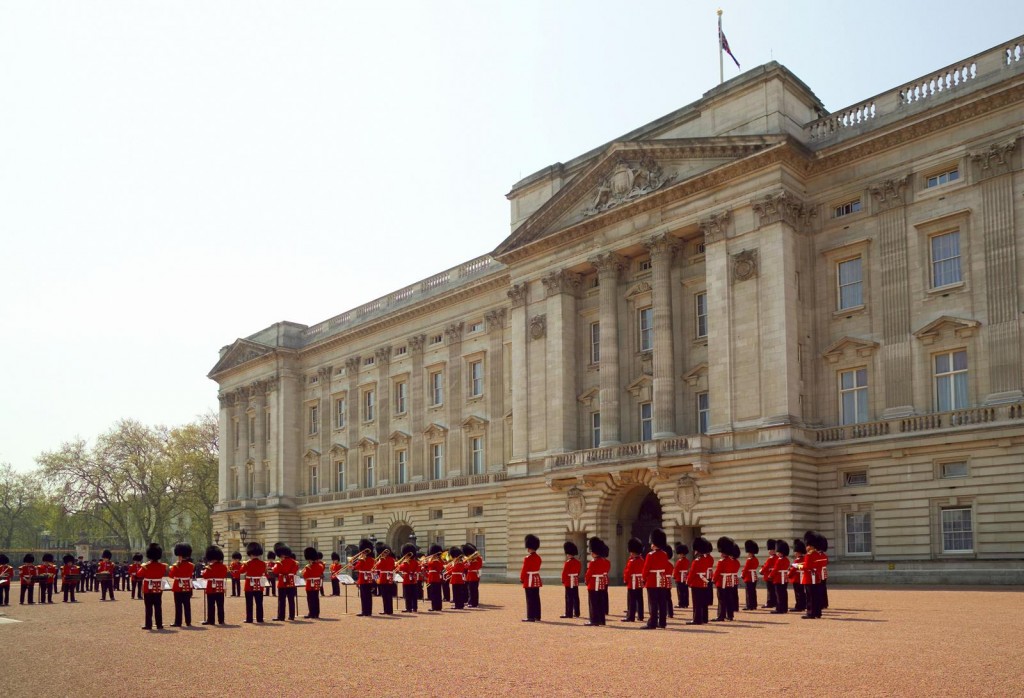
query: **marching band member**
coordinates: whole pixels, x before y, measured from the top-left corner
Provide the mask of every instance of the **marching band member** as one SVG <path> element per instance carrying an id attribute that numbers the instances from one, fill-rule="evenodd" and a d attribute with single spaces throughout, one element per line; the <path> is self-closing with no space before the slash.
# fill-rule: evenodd
<path id="1" fill-rule="evenodd" d="M 266 577 L 270 585 L 264 588 L 269 590 L 270 595 L 277 597 L 277 576 L 274 572 L 274 568 L 277 563 L 277 553 L 274 551 L 268 551 L 266 565 L 267 563 Z"/>
<path id="2" fill-rule="evenodd" d="M 787 586 L 790 563 L 788 556 L 790 551 L 788 543 L 784 540 L 776 540 L 776 557 L 772 569 L 772 576 L 771 581 L 775 586 L 776 609 L 770 612 L 774 614 L 788 614 L 788 595 Z"/>
<path id="3" fill-rule="evenodd" d="M 326 567 L 323 561 L 325 557 L 321 551 L 317 551 L 317 561 L 319 562 L 322 569 L 321 574 L 321 582 L 319 588 L 319 596 L 325 596 L 325 592 L 324 587 L 322 583 L 322 574 Z"/>
<path id="4" fill-rule="evenodd" d="M 442 611 L 442 600 L 441 581 L 444 565 L 440 558 L 442 551 L 441 545 L 435 544 L 430 546 L 426 560 L 425 565 L 427 577 L 427 595 L 431 605 L 429 611 Z"/>
<path id="5" fill-rule="evenodd" d="M 403 598 L 405 603 L 404 613 L 414 613 L 418 612 L 420 562 L 416 559 L 416 546 L 408 542 L 402 549 L 403 560 L 397 569 L 402 575 Z"/>
<path id="6" fill-rule="evenodd" d="M 676 582 L 677 602 L 677 608 L 689 608 L 689 589 L 686 584 L 686 577 L 690 565 L 690 561 L 688 557 L 689 549 L 685 544 L 680 543 L 676 543 L 675 548 L 676 560 L 673 571 L 673 576 Z"/>
<path id="7" fill-rule="evenodd" d="M 792 610 L 795 612 L 806 612 L 807 604 L 805 589 L 801 581 L 802 566 L 807 550 L 803 539 L 799 538 L 793 540 L 793 560 L 788 572 L 788 581 L 792 586 L 794 594 L 794 606 Z"/>
<path id="8" fill-rule="evenodd" d="M 20 598 L 19 605 L 24 605 L 27 594 L 29 605 L 34 605 L 34 579 L 37 572 L 34 555 L 30 554 L 25 555 L 23 559 L 23 563 L 19 568 L 20 584 Z"/>
<path id="9" fill-rule="evenodd" d="M 0 554 L 0 606 L 9 606 L 9 602 L 10 588 L 13 581 L 13 568 L 10 564 L 8 556 L 4 554 Z"/>
<path id="10" fill-rule="evenodd" d="M 644 576 L 643 569 L 644 565 L 643 550 L 643 544 L 638 538 L 634 537 L 627 540 L 627 550 L 629 554 L 623 573 L 623 581 L 627 586 L 627 615 L 620 622 L 634 622 L 638 619 L 644 622 Z"/>
<path id="11" fill-rule="evenodd" d="M 819 534 L 817 538 L 818 545 L 817 550 L 822 556 L 822 560 L 820 564 L 820 582 L 821 586 L 820 595 L 821 603 L 818 610 L 829 608 L 827 583 L 828 577 L 828 557 L 827 553 L 828 545 L 827 537 Z"/>
<path id="12" fill-rule="evenodd" d="M 775 608 L 777 605 L 774 586 L 771 581 L 772 569 L 775 563 L 776 539 L 768 539 L 766 543 L 767 552 L 766 559 L 760 570 L 760 576 L 765 582 L 767 593 L 766 603 L 761 608 Z"/>
<path id="13" fill-rule="evenodd" d="M 719 599 L 718 613 L 715 621 L 733 620 L 735 611 L 733 600 L 734 593 L 737 588 L 740 565 L 737 559 L 739 552 L 738 547 L 732 539 L 727 537 L 721 537 L 717 544 L 721 557 L 715 567 L 713 576 Z"/>
<path id="14" fill-rule="evenodd" d="M 746 597 L 745 610 L 757 610 L 757 598 L 756 587 L 759 562 L 756 556 L 759 551 L 759 546 L 755 541 L 747 539 L 744 544 L 744 548 L 747 554 L 742 571 L 742 575 L 745 585 Z"/>
<path id="15" fill-rule="evenodd" d="M 224 606 L 226 579 L 229 573 L 228 567 L 223 564 L 224 554 L 220 546 L 212 545 L 207 548 L 204 556 L 207 563 L 202 572 L 202 577 L 206 582 L 205 595 L 206 611 L 206 617 L 202 625 L 215 625 L 218 620 L 221 625 L 225 625 Z"/>
<path id="16" fill-rule="evenodd" d="M 167 566 L 159 561 L 163 555 L 163 550 L 157 543 L 151 543 L 145 553 L 147 561 L 141 565 L 137 575 L 142 584 L 142 589 L 145 608 L 145 624 L 141 629 L 152 630 L 154 619 L 157 631 L 163 629 L 162 620 L 162 601 L 163 579 L 167 572 Z"/>
<path id="17" fill-rule="evenodd" d="M 110 550 L 104 550 L 96 569 L 96 578 L 99 583 L 101 594 L 101 601 L 105 601 L 109 592 L 111 602 L 115 600 L 114 595 L 113 579 L 115 568 L 114 564 L 111 560 L 112 554 Z"/>
<path id="18" fill-rule="evenodd" d="M 660 576 L 659 588 L 663 589 L 662 593 L 668 618 L 674 618 L 674 605 L 672 602 L 672 587 L 674 571 L 674 565 L 672 562 L 673 550 L 673 546 L 667 544 L 663 550 L 672 570 L 670 574 Z"/>
<path id="19" fill-rule="evenodd" d="M 52 596 L 57 574 L 57 567 L 53 564 L 54 558 L 53 553 L 45 553 L 42 557 L 42 562 L 37 568 L 37 574 L 39 581 L 39 604 L 47 603 L 53 604 Z"/>
<path id="20" fill-rule="evenodd" d="M 807 605 L 806 612 L 802 619 L 820 619 L 822 616 L 825 569 L 827 564 L 827 557 L 823 551 L 828 546 L 825 537 L 813 531 L 806 531 L 804 541 L 807 553 L 802 563 L 801 582 L 806 589 Z"/>
<path id="21" fill-rule="evenodd" d="M 686 622 L 687 625 L 701 625 L 708 623 L 708 610 L 711 592 L 710 585 L 711 570 L 714 563 L 711 553 L 713 549 L 711 543 L 702 537 L 697 537 L 693 542 L 694 558 L 687 575 L 687 585 L 691 589 L 693 612 L 692 620 Z"/>
<path id="22" fill-rule="evenodd" d="M 608 557 L 610 551 L 608 546 L 598 537 L 593 537 L 589 539 L 590 558 L 586 569 L 585 578 L 588 594 L 589 620 L 585 626 L 602 626 L 606 624 L 606 616 L 609 610 L 608 587 L 610 568 Z"/>
<path id="23" fill-rule="evenodd" d="M 255 605 L 255 618 L 257 623 L 264 623 L 263 593 L 265 576 L 267 572 L 267 563 L 260 558 L 264 552 L 260 543 L 254 541 L 247 544 L 246 551 L 249 558 L 242 566 L 242 571 L 245 576 L 245 596 L 246 616 L 245 623 L 253 623 L 253 609 Z"/>
<path id="24" fill-rule="evenodd" d="M 132 556 L 132 562 L 128 568 L 130 590 L 132 599 L 142 599 L 141 583 L 137 576 L 142 564 L 143 556 L 142 554 L 137 553 Z"/>
<path id="25" fill-rule="evenodd" d="M 172 588 L 175 613 L 172 627 L 181 627 L 183 619 L 185 625 L 191 627 L 191 609 L 192 587 L 191 583 L 194 566 L 190 560 L 192 553 L 192 547 L 187 543 L 176 543 L 173 552 L 177 559 L 176 563 L 170 567 L 169 576 L 172 580 Z"/>
<path id="26" fill-rule="evenodd" d="M 79 578 L 80 570 L 75 561 L 74 555 L 69 554 L 65 554 L 62 559 L 64 564 L 61 569 L 63 600 L 64 603 L 76 603 L 75 593 Z"/>
<path id="27" fill-rule="evenodd" d="M 466 558 L 466 587 L 468 595 L 467 606 L 471 608 L 475 608 L 479 606 L 479 595 L 480 573 L 484 562 L 477 549 L 474 545 L 467 543 L 462 546 L 462 553 Z"/>
<path id="28" fill-rule="evenodd" d="M 318 619 L 320 615 L 320 592 L 322 588 L 322 579 L 324 571 L 324 566 L 317 551 L 312 547 L 305 547 L 304 552 L 304 559 L 308 562 L 302 570 L 302 575 L 304 579 L 308 612 L 304 617 L 308 619 Z"/>
<path id="29" fill-rule="evenodd" d="M 236 597 L 240 595 L 241 591 L 241 574 L 243 565 L 241 552 L 237 551 L 232 554 L 232 562 L 228 565 L 228 569 L 231 579 L 231 596 Z"/>
<path id="30" fill-rule="evenodd" d="M 452 589 L 453 608 L 459 610 L 463 610 L 467 601 L 468 593 L 465 580 L 467 567 L 462 555 L 462 549 L 458 546 L 454 546 L 449 549 L 449 554 L 452 559 L 447 568 Z"/>
<path id="31" fill-rule="evenodd" d="M 667 628 L 667 614 L 670 598 L 664 584 L 670 578 L 673 568 L 665 552 L 668 546 L 666 533 L 661 529 L 657 528 L 650 533 L 650 544 L 651 548 L 646 557 L 643 568 L 644 578 L 644 585 L 647 591 L 649 618 L 644 629 Z"/>
<path id="32" fill-rule="evenodd" d="M 532 534 L 525 535 L 524 543 L 528 554 L 524 558 L 520 576 L 521 582 L 525 591 L 526 601 L 526 612 L 527 616 L 522 622 L 536 622 L 541 620 L 541 607 L 540 590 L 542 583 L 540 572 L 542 559 L 536 552 L 539 548 L 540 542 L 538 537 Z"/>
<path id="33" fill-rule="evenodd" d="M 279 560 L 273 567 L 273 572 L 277 579 L 278 601 L 278 609 L 277 616 L 272 620 L 284 622 L 285 618 L 285 607 L 287 602 L 288 612 L 288 620 L 293 621 L 295 617 L 297 596 L 297 589 L 295 585 L 295 576 L 299 570 L 297 561 L 289 547 L 278 542 L 274 547 Z"/>
<path id="34" fill-rule="evenodd" d="M 443 550 L 441 554 L 441 560 L 444 565 L 444 571 L 441 578 L 441 588 L 443 600 L 446 604 L 451 601 L 451 590 L 450 577 L 448 571 L 448 565 L 451 561 L 451 555 L 449 550 Z"/>
<path id="35" fill-rule="evenodd" d="M 579 552 L 578 547 L 572 541 L 567 541 L 562 545 L 566 556 L 561 576 L 565 597 L 565 614 L 559 618 L 580 618 L 579 580 L 582 569 L 581 561 L 577 558 Z"/>
<path id="36" fill-rule="evenodd" d="M 375 571 L 377 575 L 377 588 L 382 599 L 383 607 L 382 615 L 393 615 L 393 609 L 394 599 L 397 595 L 397 587 L 394 581 L 394 575 L 396 564 L 393 552 L 389 546 L 385 545 L 380 554 L 380 558 L 375 564 Z"/>
<path id="37" fill-rule="evenodd" d="M 358 559 L 352 563 L 352 568 L 357 574 L 356 582 L 360 597 L 361 611 L 356 617 L 371 617 L 373 613 L 372 608 L 372 589 L 373 585 L 372 572 L 375 562 L 373 556 L 373 544 L 367 539 L 360 539 L 359 544 Z"/>
<path id="38" fill-rule="evenodd" d="M 339 576 L 342 570 L 342 565 L 340 561 L 340 555 L 336 552 L 332 552 L 331 555 L 330 574 L 330 578 L 332 590 L 332 596 L 340 596 L 340 583 Z"/>

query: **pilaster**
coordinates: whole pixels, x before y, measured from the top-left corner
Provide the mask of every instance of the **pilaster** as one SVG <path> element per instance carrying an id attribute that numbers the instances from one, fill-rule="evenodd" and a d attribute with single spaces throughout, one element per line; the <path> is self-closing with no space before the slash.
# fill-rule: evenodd
<path id="1" fill-rule="evenodd" d="M 653 438 L 658 439 L 676 436 L 674 359 L 673 352 L 673 334 L 671 288 L 671 265 L 678 248 L 678 241 L 666 233 L 647 240 L 647 246 L 651 254 L 652 272 L 654 338 L 653 367 Z"/>
<path id="2" fill-rule="evenodd" d="M 563 452 L 577 450 L 576 369 L 576 326 L 576 298 L 581 282 L 579 275 L 559 269 L 542 278 L 546 297 L 546 327 L 548 378 L 546 399 L 548 404 L 547 421 L 547 451 L 552 452 Z"/>
<path id="3" fill-rule="evenodd" d="M 507 312 L 504 307 L 489 311 L 485 316 L 486 327 L 488 334 L 487 374 L 488 433 L 486 445 L 489 463 L 499 463 L 504 470 L 504 416 L 505 412 L 504 399 L 503 370 L 504 361 L 503 350 L 503 333 Z"/>
<path id="4" fill-rule="evenodd" d="M 518 464 L 525 463 L 528 458 L 529 418 L 529 405 L 528 380 L 529 372 L 527 346 L 528 337 L 527 304 L 528 283 L 522 282 L 512 286 L 507 293 L 512 305 L 510 313 L 511 328 L 512 374 L 516 379 L 512 381 L 512 400 L 513 404 L 512 417 L 512 462 Z"/>
<path id="5" fill-rule="evenodd" d="M 346 399 L 346 407 L 348 414 L 346 422 L 347 440 L 346 444 L 349 450 L 346 456 L 345 476 L 347 489 L 360 487 L 362 464 L 358 456 L 358 450 L 356 446 L 360 439 L 361 405 L 361 396 L 359 392 L 359 373 L 361 366 L 361 357 L 357 355 L 348 358 L 345 363 L 347 384 Z"/>
<path id="6" fill-rule="evenodd" d="M 614 253 L 607 253 L 590 260 L 598 271 L 600 309 L 599 313 L 601 354 L 600 361 L 600 393 L 601 447 L 620 444 L 620 407 L 619 403 L 620 379 L 618 325 L 618 281 L 625 264 L 623 258 Z"/>
<path id="7" fill-rule="evenodd" d="M 464 397 L 462 379 L 462 342 L 464 323 L 460 321 L 449 325 L 444 329 L 448 354 L 446 375 L 448 384 L 445 399 L 448 422 L 448 430 L 446 451 L 447 457 L 447 468 L 450 476 L 465 475 L 464 456 L 465 447 L 462 426 Z"/>
<path id="8" fill-rule="evenodd" d="M 423 371 L 425 335 L 418 334 L 409 338 L 408 346 L 411 357 L 410 393 L 411 407 L 408 419 L 411 436 L 411 447 L 408 455 L 409 459 L 410 480 L 416 481 L 430 479 L 427 475 L 428 469 L 423 432 L 427 425 L 425 417 L 425 377 Z"/>

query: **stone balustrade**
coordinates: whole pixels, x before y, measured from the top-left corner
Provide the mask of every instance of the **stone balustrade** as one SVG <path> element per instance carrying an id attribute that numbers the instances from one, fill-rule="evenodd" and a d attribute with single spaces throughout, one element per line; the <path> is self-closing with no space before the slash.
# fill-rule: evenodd
<path id="1" fill-rule="evenodd" d="M 629 443 L 582 450 L 550 456 L 545 459 L 545 471 L 587 466 L 598 464 L 620 463 L 638 460 L 653 460 L 663 456 L 690 453 L 699 453 L 709 451 L 710 439 L 704 435 L 672 437 L 660 440 Z"/>
<path id="2" fill-rule="evenodd" d="M 811 440 L 816 443 L 829 443 L 876 437 L 890 437 L 902 434 L 918 434 L 929 431 L 939 431 L 953 428 L 1010 422 L 1024 419 L 1024 402 L 1006 405 L 988 406 L 910 416 L 891 419 L 810 430 Z"/>

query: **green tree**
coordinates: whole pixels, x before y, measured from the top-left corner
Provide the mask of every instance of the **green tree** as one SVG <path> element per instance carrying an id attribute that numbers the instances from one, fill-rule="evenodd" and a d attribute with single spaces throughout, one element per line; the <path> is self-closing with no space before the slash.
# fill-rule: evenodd
<path id="1" fill-rule="evenodd" d="M 2 463 L 0 467 L 0 548 L 9 549 L 13 546 L 24 547 L 34 547 L 37 543 L 36 535 L 45 528 L 45 496 L 38 476 L 34 473 L 22 473 L 15 471 L 9 463 Z"/>
<path id="2" fill-rule="evenodd" d="M 181 512 L 187 515 L 191 525 L 193 541 L 211 543 L 213 536 L 211 515 L 218 498 L 219 473 L 218 422 L 215 414 L 207 413 L 191 423 L 171 430 L 169 436 L 167 450 L 170 461 L 182 488 L 179 500 Z"/>

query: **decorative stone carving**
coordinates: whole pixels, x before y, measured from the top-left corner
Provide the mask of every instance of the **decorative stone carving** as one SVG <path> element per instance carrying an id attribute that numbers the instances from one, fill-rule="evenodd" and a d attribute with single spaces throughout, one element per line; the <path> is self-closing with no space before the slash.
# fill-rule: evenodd
<path id="1" fill-rule="evenodd" d="M 388 345 L 376 349 L 374 353 L 375 364 L 385 366 L 389 363 L 392 353 L 392 347 Z"/>
<path id="2" fill-rule="evenodd" d="M 265 379 L 264 383 L 265 385 L 265 389 L 267 393 L 275 392 L 278 387 L 278 378 L 275 376 Z"/>
<path id="3" fill-rule="evenodd" d="M 652 259 L 656 257 L 665 256 L 670 262 L 681 245 L 679 239 L 666 233 L 654 236 L 645 241 L 644 245 L 650 252 Z"/>
<path id="4" fill-rule="evenodd" d="M 249 395 L 249 386 L 243 386 L 236 389 L 236 402 L 244 404 L 247 403 Z"/>
<path id="5" fill-rule="evenodd" d="M 901 177 L 883 180 L 875 183 L 869 186 L 869 191 L 872 196 L 877 202 L 881 210 L 885 210 L 891 208 L 904 205 L 906 203 L 904 197 L 904 191 L 909 177 L 906 175 Z"/>
<path id="6" fill-rule="evenodd" d="M 448 431 L 449 430 L 445 427 L 436 423 L 432 423 L 423 432 L 428 440 L 435 440 L 444 438 Z"/>
<path id="7" fill-rule="evenodd" d="M 970 154 L 970 158 L 975 167 L 976 177 L 981 180 L 1008 173 L 1012 170 L 1012 157 L 1016 144 L 1016 138 L 1007 142 L 991 144 L 987 149 Z"/>
<path id="8" fill-rule="evenodd" d="M 515 308 L 525 305 L 527 298 L 527 283 L 513 284 L 507 292 L 508 297 L 512 303 L 512 307 Z"/>
<path id="9" fill-rule="evenodd" d="M 361 358 L 359 355 L 355 355 L 346 359 L 345 364 L 347 374 L 352 375 L 358 373 L 361 363 Z"/>
<path id="10" fill-rule="evenodd" d="M 758 226 L 763 227 L 778 222 L 784 222 L 791 226 L 794 230 L 803 231 L 809 230 L 817 213 L 817 209 L 806 204 L 787 191 L 781 191 L 767 196 L 751 203 L 754 212 L 758 219 Z"/>
<path id="11" fill-rule="evenodd" d="M 445 334 L 448 344 L 450 344 L 461 341 L 463 335 L 464 323 L 461 321 L 448 325 L 445 329 Z"/>
<path id="12" fill-rule="evenodd" d="M 504 326 L 506 318 L 507 312 L 505 308 L 500 308 L 489 311 L 485 314 L 485 319 L 487 331 L 501 330 Z"/>
<path id="13" fill-rule="evenodd" d="M 756 250 L 745 250 L 732 256 L 732 269 L 734 282 L 742 282 L 754 278 L 758 275 L 758 251 Z"/>
<path id="14" fill-rule="evenodd" d="M 422 351 L 425 345 L 426 338 L 424 334 L 412 335 L 408 340 L 408 346 L 411 352 L 418 352 Z"/>
<path id="15" fill-rule="evenodd" d="M 543 338 L 546 333 L 546 315 L 540 315 L 534 316 L 530 319 L 529 328 L 531 338 L 535 340 Z"/>
<path id="16" fill-rule="evenodd" d="M 712 215 L 698 222 L 699 228 L 704 238 L 705 245 L 709 245 L 724 239 L 727 237 L 727 228 L 731 218 L 731 212 L 727 210 Z"/>
<path id="17" fill-rule="evenodd" d="M 321 367 L 317 370 L 318 381 L 322 383 L 330 381 L 332 374 L 332 366 L 325 366 Z"/>
<path id="18" fill-rule="evenodd" d="M 562 293 L 569 293 L 575 295 L 578 291 L 581 285 L 581 279 L 579 275 L 574 273 L 563 270 L 554 271 L 542 278 L 542 282 L 545 288 L 545 298 Z"/>
<path id="19" fill-rule="evenodd" d="M 255 380 L 249 384 L 249 397 L 252 398 L 258 397 L 264 395 L 266 391 L 266 383 L 262 380 Z"/>
<path id="20" fill-rule="evenodd" d="M 222 392 L 218 393 L 218 397 L 219 403 L 221 408 L 225 408 L 230 407 L 234 405 L 236 396 L 235 396 L 234 392 Z"/>
<path id="21" fill-rule="evenodd" d="M 677 502 L 684 512 L 690 513 L 700 500 L 700 488 L 695 478 L 688 474 L 680 477 L 676 486 L 676 498 Z"/>
<path id="22" fill-rule="evenodd" d="M 570 517 L 577 520 L 581 518 L 584 512 L 586 504 L 584 493 L 580 488 L 574 486 L 568 490 L 566 497 L 566 509 Z"/>
<path id="23" fill-rule="evenodd" d="M 599 255 L 588 260 L 598 271 L 598 275 L 600 279 L 608 278 L 617 279 L 626 265 L 624 258 L 613 252 Z"/>
<path id="24" fill-rule="evenodd" d="M 396 430 L 390 435 L 388 439 L 392 444 L 401 445 L 409 443 L 410 439 L 411 438 L 409 434 L 399 430 Z"/>
<path id="25" fill-rule="evenodd" d="M 651 156 L 644 156 L 634 167 L 621 158 L 615 164 L 612 171 L 598 186 L 591 206 L 583 211 L 583 216 L 592 216 L 659 189 L 675 179 L 675 175 L 666 175 L 662 167 Z"/>
<path id="26" fill-rule="evenodd" d="M 652 293 L 652 287 L 647 281 L 641 281 L 630 288 L 626 295 L 626 297 L 631 299 L 635 297 L 635 296 Z"/>

